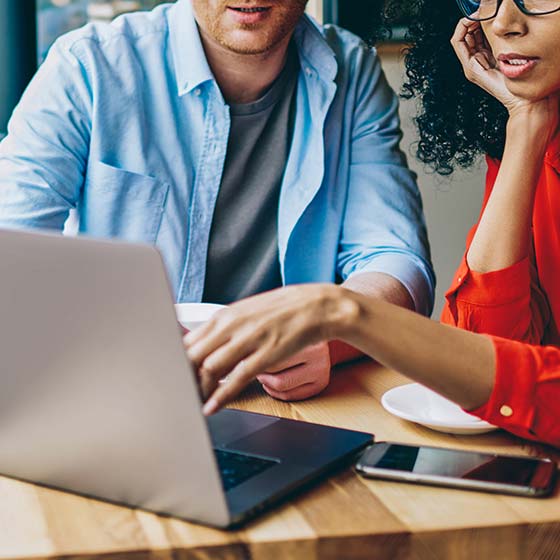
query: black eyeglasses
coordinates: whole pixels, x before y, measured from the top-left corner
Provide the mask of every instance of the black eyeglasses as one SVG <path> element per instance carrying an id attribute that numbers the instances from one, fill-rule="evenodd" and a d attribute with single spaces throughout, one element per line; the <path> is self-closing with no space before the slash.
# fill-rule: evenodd
<path id="1" fill-rule="evenodd" d="M 498 13 L 502 0 L 456 0 L 461 12 L 469 19 L 475 21 L 484 21 L 494 18 Z M 560 11 L 560 0 L 513 0 L 518 9 L 523 13 L 530 16 L 545 15 Z"/>

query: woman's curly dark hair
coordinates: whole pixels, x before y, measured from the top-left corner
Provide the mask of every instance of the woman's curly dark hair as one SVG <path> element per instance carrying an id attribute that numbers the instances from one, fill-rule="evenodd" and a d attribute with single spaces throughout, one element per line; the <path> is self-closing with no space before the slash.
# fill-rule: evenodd
<path id="1" fill-rule="evenodd" d="M 389 0 L 385 10 L 385 19 L 403 18 L 403 5 L 407 6 L 405 17 L 411 21 L 406 40 L 411 45 L 407 50 L 405 60 L 407 80 L 403 86 L 402 96 L 407 99 L 416 98 L 418 102 L 418 115 L 415 120 L 419 131 L 420 140 L 417 146 L 417 157 L 441 175 L 450 175 L 456 166 L 466 168 L 472 165 L 480 154 L 487 154 L 495 158 L 501 158 L 504 150 L 507 111 L 499 101 L 465 78 L 461 65 L 450 43 L 455 27 L 462 16 L 454 0 Z M 386 21 L 374 33 L 375 38 L 379 38 L 378 30 L 386 26 Z"/>

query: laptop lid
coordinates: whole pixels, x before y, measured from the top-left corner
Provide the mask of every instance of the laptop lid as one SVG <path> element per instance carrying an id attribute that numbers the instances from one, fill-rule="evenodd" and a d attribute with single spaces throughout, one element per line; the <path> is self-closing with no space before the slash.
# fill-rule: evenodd
<path id="1" fill-rule="evenodd" d="M 201 413 L 197 387 L 178 335 L 171 295 L 160 254 L 149 246 L 13 231 L 0 231 L 0 472 L 7 475 L 176 516 L 227 527 L 230 519 L 205 420 Z"/>

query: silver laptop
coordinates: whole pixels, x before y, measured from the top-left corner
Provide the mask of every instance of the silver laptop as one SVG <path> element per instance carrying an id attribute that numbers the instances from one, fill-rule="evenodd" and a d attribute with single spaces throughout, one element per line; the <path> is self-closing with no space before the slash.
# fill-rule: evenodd
<path id="1" fill-rule="evenodd" d="M 0 239 L 0 472 L 6 475 L 220 527 L 235 526 L 292 491 L 351 458 L 373 440 L 368 434 L 228 409 L 206 420 L 202 414 L 195 374 L 186 358 L 162 261 L 156 249 L 148 246 L 3 230 Z"/>

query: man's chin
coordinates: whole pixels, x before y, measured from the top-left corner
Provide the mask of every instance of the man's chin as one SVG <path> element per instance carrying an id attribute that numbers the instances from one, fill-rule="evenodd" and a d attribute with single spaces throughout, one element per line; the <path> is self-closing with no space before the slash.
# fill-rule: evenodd
<path id="1" fill-rule="evenodd" d="M 231 36 L 221 37 L 220 44 L 226 49 L 234 53 L 242 55 L 262 55 L 271 51 L 280 41 L 273 42 L 270 36 L 262 37 L 257 37 L 251 36 L 251 32 L 244 31 L 240 31 Z"/>

